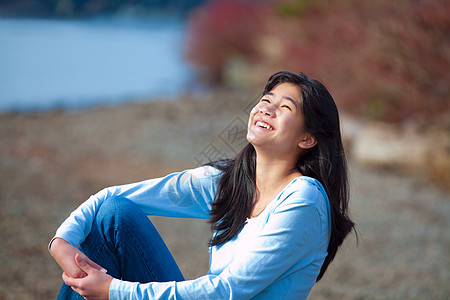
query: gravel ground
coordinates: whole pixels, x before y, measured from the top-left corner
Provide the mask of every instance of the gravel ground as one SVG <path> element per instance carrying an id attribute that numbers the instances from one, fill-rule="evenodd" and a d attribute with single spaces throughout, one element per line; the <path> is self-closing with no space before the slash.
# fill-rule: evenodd
<path id="1" fill-rule="evenodd" d="M 248 101 L 241 101 L 232 95 L 220 92 L 216 94 L 191 96 L 172 102 L 151 102 L 72 113 L 58 111 L 41 114 L 0 114 L 0 262 L 0 299 L 54 299 L 61 283 L 61 271 L 47 251 L 47 244 L 59 224 L 88 196 L 106 186 L 137 181 L 192 167 L 213 154 L 232 155 L 238 144 L 232 133 L 246 122 Z M 351 208 L 352 215 L 358 226 L 359 238 L 358 245 L 354 235 L 349 238 L 324 277 L 313 289 L 309 299 L 450 299 L 450 199 L 448 191 L 438 189 L 419 174 L 400 174 L 392 171 L 368 169 L 351 160 L 350 166 L 352 187 Z M 187 279 L 203 275 L 207 271 L 208 259 L 207 245 L 210 235 L 209 225 L 205 221 L 172 219 L 151 217 L 163 236 Z"/>

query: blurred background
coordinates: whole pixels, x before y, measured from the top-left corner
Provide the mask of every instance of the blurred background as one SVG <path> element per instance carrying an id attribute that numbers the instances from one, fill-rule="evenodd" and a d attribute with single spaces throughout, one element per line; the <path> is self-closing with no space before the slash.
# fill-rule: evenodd
<path id="1" fill-rule="evenodd" d="M 0 299 L 55 299 L 61 283 L 61 271 L 47 251 L 47 245 L 60 223 L 90 195 L 105 187 L 161 176 L 170 172 L 198 166 L 210 160 L 233 156 L 244 145 L 247 116 L 269 76 L 279 70 L 302 72 L 321 81 L 328 87 L 340 110 L 344 138 L 350 166 L 351 194 L 351 214 L 358 227 L 359 241 L 354 236 L 349 237 L 324 277 L 313 289 L 310 299 L 450 299 L 450 88 L 450 3 L 444 0 L 407 1 L 307 0 L 226 1 L 62 0 L 0 0 L 0 262 Z M 192 279 L 207 273 L 209 225 L 203 220 L 185 220 L 150 217 L 162 234 L 186 278 Z"/>

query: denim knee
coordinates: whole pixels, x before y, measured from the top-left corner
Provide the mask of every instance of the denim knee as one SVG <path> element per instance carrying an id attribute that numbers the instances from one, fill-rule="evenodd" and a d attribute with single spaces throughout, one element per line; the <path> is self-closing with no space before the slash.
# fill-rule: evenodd
<path id="1" fill-rule="evenodd" d="M 146 216 L 135 203 L 128 199 L 124 197 L 110 197 L 105 200 L 101 205 L 98 211 L 96 216 L 96 220 L 97 224 L 101 225 L 105 229 L 111 229 L 119 227 L 124 228 L 128 226 L 133 226 L 133 223 L 138 219 Z"/>

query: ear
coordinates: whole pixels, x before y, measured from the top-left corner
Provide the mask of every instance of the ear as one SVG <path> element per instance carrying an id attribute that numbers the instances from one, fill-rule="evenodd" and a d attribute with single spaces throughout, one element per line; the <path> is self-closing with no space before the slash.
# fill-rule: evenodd
<path id="1" fill-rule="evenodd" d="M 316 141 L 315 137 L 308 133 L 305 134 L 305 135 L 299 143 L 298 146 L 303 149 L 309 149 L 313 147 L 317 144 L 317 139 Z"/>

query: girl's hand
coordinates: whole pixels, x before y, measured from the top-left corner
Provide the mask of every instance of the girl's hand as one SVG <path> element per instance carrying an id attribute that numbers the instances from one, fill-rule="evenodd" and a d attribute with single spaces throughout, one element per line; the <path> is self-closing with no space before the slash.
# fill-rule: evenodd
<path id="1" fill-rule="evenodd" d="M 74 278 L 69 276 L 65 273 L 63 273 L 62 277 L 64 281 L 67 285 L 72 287 L 73 290 L 88 300 L 100 300 L 109 299 L 109 289 L 111 282 L 113 278 L 105 273 L 94 268 L 84 260 L 77 254 L 75 258 L 76 265 L 87 275 L 82 278 Z"/>
<path id="2" fill-rule="evenodd" d="M 102 272 L 106 273 L 106 270 L 91 260 L 85 255 L 81 251 L 74 247 L 64 240 L 60 238 L 56 238 L 52 243 L 50 249 L 51 254 L 58 264 L 63 270 L 67 275 L 73 278 L 82 278 L 87 275 L 77 264 L 74 257 L 78 254 L 82 260 L 83 260 L 92 267 Z"/>

